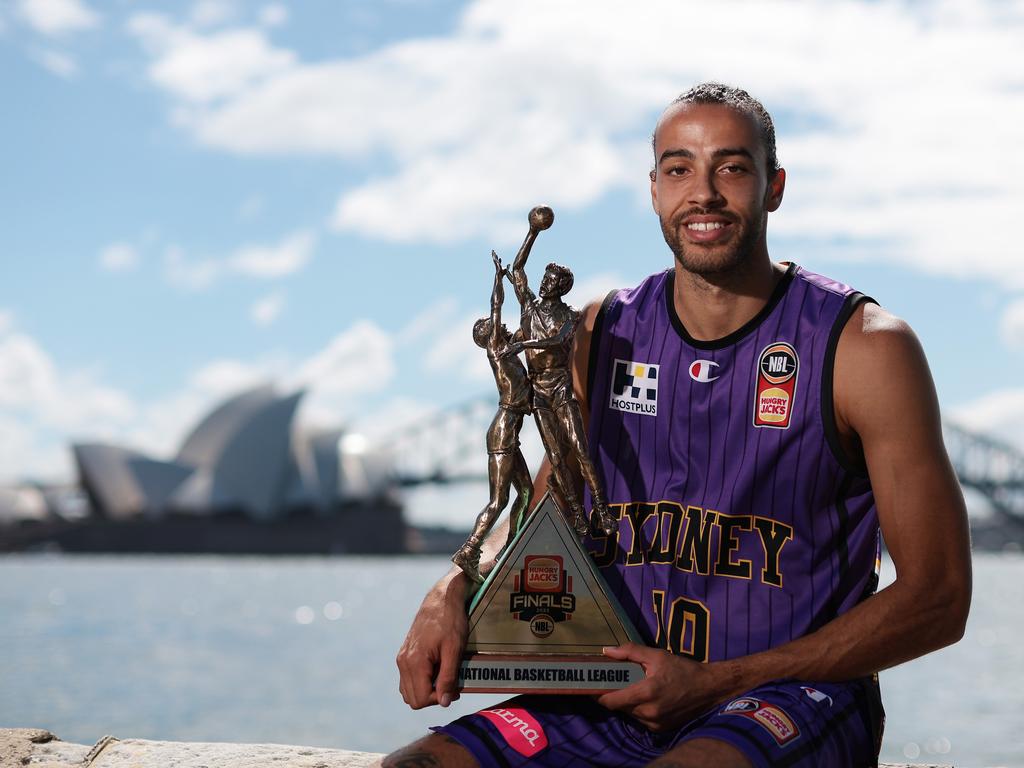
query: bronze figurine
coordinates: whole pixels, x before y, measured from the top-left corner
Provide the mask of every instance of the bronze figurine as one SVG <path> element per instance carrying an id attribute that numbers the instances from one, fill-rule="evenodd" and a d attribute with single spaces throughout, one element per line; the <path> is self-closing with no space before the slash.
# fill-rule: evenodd
<path id="1" fill-rule="evenodd" d="M 521 306 L 521 325 L 503 355 L 511 357 L 524 350 L 533 392 L 534 415 L 551 464 L 554 483 L 573 516 L 573 527 L 582 535 L 588 531 L 588 522 L 572 479 L 569 457 L 575 457 L 584 479 L 591 491 L 596 526 L 609 535 L 617 528 L 617 521 L 610 514 L 596 469 L 590 458 L 580 407 L 573 392 L 572 365 L 573 338 L 581 314 L 561 300 L 573 285 L 573 274 L 567 267 L 554 263 L 548 264 L 539 288 L 539 297 L 530 289 L 525 269 L 527 259 L 539 232 L 552 226 L 554 214 L 548 206 L 537 206 L 529 212 L 530 230 L 512 265 L 511 279 Z"/>
<path id="2" fill-rule="evenodd" d="M 506 273 L 497 255 L 492 251 L 495 273 L 490 316 L 476 321 L 473 328 L 473 338 L 476 344 L 485 349 L 499 393 L 499 408 L 487 432 L 488 472 L 490 499 L 478 516 L 471 535 L 451 559 L 475 582 L 484 581 L 479 569 L 481 544 L 508 501 L 511 486 L 515 487 L 517 497 L 511 510 L 508 543 L 512 540 L 524 522 L 532 494 L 532 481 L 527 464 L 520 448 L 519 438 L 524 416 L 531 412 L 531 388 L 526 369 L 517 356 L 505 354 L 511 340 L 511 334 L 501 320 L 501 311 L 504 298 L 503 278 Z"/>

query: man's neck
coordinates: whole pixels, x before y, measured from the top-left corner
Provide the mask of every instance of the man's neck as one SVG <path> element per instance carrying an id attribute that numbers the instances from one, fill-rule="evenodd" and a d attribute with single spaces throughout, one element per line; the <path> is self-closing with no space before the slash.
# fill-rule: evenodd
<path id="1" fill-rule="evenodd" d="M 675 267 L 674 302 L 677 315 L 690 335 L 697 340 L 711 341 L 723 338 L 737 330 L 754 317 L 764 307 L 784 273 L 784 268 L 773 264 L 765 253 L 764 257 L 753 260 L 748 266 L 725 274 L 703 276 L 688 271 L 676 261 Z"/>

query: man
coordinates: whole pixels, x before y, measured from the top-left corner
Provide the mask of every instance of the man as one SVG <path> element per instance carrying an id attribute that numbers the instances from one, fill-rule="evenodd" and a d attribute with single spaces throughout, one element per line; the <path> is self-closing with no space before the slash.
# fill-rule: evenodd
<path id="1" fill-rule="evenodd" d="M 573 286 L 573 274 L 567 267 L 554 263 L 548 264 L 541 282 L 539 299 L 529 287 L 525 266 L 536 235 L 532 221 L 531 230 L 513 263 L 511 277 L 521 308 L 521 325 L 504 356 L 510 356 L 525 351 L 533 395 L 534 412 L 543 443 L 551 463 L 551 475 L 573 518 L 573 523 L 578 533 L 585 536 L 591 524 L 610 535 L 618 524 L 609 512 L 595 466 L 589 455 L 581 410 L 573 392 L 572 371 L 572 345 L 580 314 L 562 300 Z M 593 500 L 593 520 L 588 522 L 572 479 L 570 461 L 576 462 Z M 551 210 L 540 208 L 531 212 L 531 220 L 538 211 Z"/>
<path id="2" fill-rule="evenodd" d="M 499 395 L 499 408 L 487 432 L 488 472 L 490 500 L 479 514 L 473 530 L 466 542 L 453 556 L 452 560 L 473 582 L 483 582 L 479 567 L 482 543 L 509 500 L 511 486 L 515 486 L 517 496 L 511 511 L 507 541 L 511 542 L 524 520 L 531 498 L 532 484 L 527 465 L 520 448 L 519 437 L 524 415 L 531 413 L 531 388 L 525 367 L 515 355 L 506 354 L 511 343 L 511 335 L 500 319 L 504 296 L 504 270 L 498 256 L 492 251 L 495 273 L 492 291 L 490 316 L 476 321 L 473 328 L 473 337 L 476 344 L 486 350 Z"/>
<path id="3" fill-rule="evenodd" d="M 742 90 L 706 83 L 684 94 L 664 111 L 655 129 L 651 198 L 675 266 L 587 311 L 576 352 L 577 389 L 587 389 L 591 444 L 620 524 L 617 535 L 589 538 L 588 547 L 648 645 L 605 649 L 608 656 L 643 663 L 646 680 L 598 698 L 525 697 L 504 705 L 541 728 L 549 745 L 532 759 L 542 765 L 763 766 L 863 766 L 875 763 L 882 721 L 872 674 L 955 641 L 962 635 L 971 597 L 970 557 L 964 501 L 942 444 L 937 400 L 923 353 L 909 327 L 844 285 L 768 258 L 766 217 L 781 205 L 787 175 L 777 164 L 773 124 L 761 104 Z M 450 703 L 466 619 L 458 617 L 465 586 L 457 576 L 444 578 L 426 598 L 398 657 L 403 695 L 412 707 Z M 486 715 L 461 719 L 388 758 L 387 765 L 517 765 L 525 762 Z M 879 523 L 898 576 L 893 584 L 873 594 Z M 638 389 L 653 389 L 652 414 L 626 410 Z"/>

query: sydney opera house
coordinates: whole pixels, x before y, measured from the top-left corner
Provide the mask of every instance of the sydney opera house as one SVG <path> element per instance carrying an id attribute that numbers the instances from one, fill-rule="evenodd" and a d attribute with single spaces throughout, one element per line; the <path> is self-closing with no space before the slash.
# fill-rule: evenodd
<path id="1" fill-rule="evenodd" d="M 302 392 L 282 396 L 267 386 L 241 393 L 214 409 L 191 431 L 172 460 L 161 460 L 115 444 L 81 443 L 72 446 L 80 486 L 88 500 L 88 511 L 73 521 L 65 515 L 39 513 L 33 526 L 20 526 L 21 537 L 30 536 L 63 551 L 315 553 L 387 553 L 407 550 L 406 531 L 387 456 L 367 450 L 363 441 L 340 430 L 301 430 L 293 421 Z M 11 549 L 33 544 L 17 538 L 9 529 L 1 537 Z"/>

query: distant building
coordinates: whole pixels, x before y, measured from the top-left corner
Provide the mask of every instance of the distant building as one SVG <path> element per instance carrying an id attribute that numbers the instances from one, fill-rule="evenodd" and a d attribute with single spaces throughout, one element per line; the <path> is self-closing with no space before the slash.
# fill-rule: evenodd
<path id="1" fill-rule="evenodd" d="M 339 430 L 299 431 L 292 422 L 303 392 L 280 396 L 268 385 L 239 394 L 215 408 L 190 432 L 173 460 L 159 460 L 121 446 L 81 442 L 72 446 L 81 484 L 96 515 L 109 520 L 152 519 L 172 514 L 197 516 L 232 514 L 260 521 L 278 520 L 293 515 L 332 515 L 345 505 L 387 502 L 393 492 L 388 460 L 365 450 L 359 438 Z"/>

